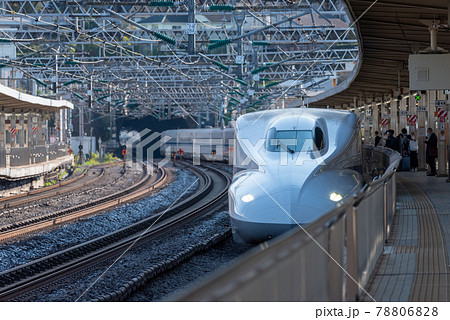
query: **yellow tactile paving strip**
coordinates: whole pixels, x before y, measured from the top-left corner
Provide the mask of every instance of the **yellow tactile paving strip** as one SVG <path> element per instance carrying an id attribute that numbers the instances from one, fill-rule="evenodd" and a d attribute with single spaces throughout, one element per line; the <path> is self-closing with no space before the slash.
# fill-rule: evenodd
<path id="1" fill-rule="evenodd" d="M 448 301 L 450 297 L 448 293 L 448 274 L 449 270 L 445 234 L 440 221 L 446 213 L 435 199 L 432 202 L 428 196 L 433 195 L 439 190 L 450 195 L 450 185 L 433 177 L 427 177 L 410 173 L 402 173 L 397 175 L 397 211 L 393 222 L 391 236 L 388 240 L 383 254 L 379 260 L 366 289 L 376 301 Z M 367 295 L 363 295 L 360 300 L 371 301 Z M 436 204 L 440 209 L 436 212 Z M 443 183 L 437 187 L 436 183 Z M 431 192 L 427 197 L 427 192 Z"/>
<path id="2" fill-rule="evenodd" d="M 434 207 L 432 203 L 424 192 L 413 182 L 409 179 L 401 176 L 399 180 L 403 184 L 414 199 L 413 209 L 417 210 L 418 226 L 417 263 L 413 288 L 409 300 L 412 301 L 448 301 L 447 293 L 448 279 L 448 260 L 444 237 L 440 223 Z M 408 208 L 411 204 L 412 203 L 408 203 Z"/>

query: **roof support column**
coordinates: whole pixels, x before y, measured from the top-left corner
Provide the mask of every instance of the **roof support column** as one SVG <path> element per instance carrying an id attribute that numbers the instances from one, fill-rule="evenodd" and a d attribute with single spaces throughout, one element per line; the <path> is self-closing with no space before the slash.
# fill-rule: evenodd
<path id="1" fill-rule="evenodd" d="M 19 117 L 19 124 L 20 130 L 18 131 L 19 137 L 18 135 L 19 141 L 19 147 L 23 148 L 24 146 L 25 148 L 25 134 L 26 132 L 24 122 L 24 115 L 23 111 L 22 111 Z"/>
<path id="2" fill-rule="evenodd" d="M 418 117 L 418 131 L 417 129 L 416 139 L 418 143 L 419 148 L 418 152 L 419 170 L 426 170 L 426 151 L 424 142 L 426 135 L 426 126 L 425 122 L 426 116 L 426 112 L 423 110 L 427 110 L 427 102 L 428 96 L 427 91 L 424 95 L 423 93 L 420 100 L 419 100 L 417 113 Z"/>
<path id="3" fill-rule="evenodd" d="M 5 149 L 6 145 L 5 120 L 5 114 L 2 112 L 0 112 L 0 149 Z"/>
<path id="4" fill-rule="evenodd" d="M 443 119 L 438 119 L 438 127 L 436 132 L 435 132 L 438 138 L 438 162 L 437 175 L 442 177 L 447 176 L 447 124 L 445 118 Z M 442 90 L 438 90 L 437 93 L 437 100 L 446 100 L 446 97 Z"/>
<path id="5" fill-rule="evenodd" d="M 37 113 L 37 124 L 38 128 L 36 136 L 36 145 L 41 145 L 43 144 L 43 140 L 45 140 L 45 136 L 43 120 L 43 116 L 40 112 L 38 115 Z"/>
<path id="6" fill-rule="evenodd" d="M 427 123 L 427 127 L 433 128 L 433 132 L 436 132 L 436 120 L 434 112 L 435 112 L 435 108 L 436 92 L 435 90 L 428 90 L 427 108 L 428 114 Z"/>
<path id="7" fill-rule="evenodd" d="M 353 104 L 354 110 L 355 108 L 354 112 L 358 117 L 360 116 L 360 112 L 358 108 L 357 99 L 357 97 L 353 97 L 355 98 L 352 100 L 354 100 Z"/>
<path id="8" fill-rule="evenodd" d="M 414 116 L 417 115 L 417 109 L 416 105 L 417 105 L 416 99 L 414 95 L 411 95 L 409 102 L 409 114 L 410 116 Z M 416 124 L 412 125 L 408 122 L 407 124 L 409 128 L 409 134 L 414 134 L 416 137 Z"/>
<path id="9" fill-rule="evenodd" d="M 59 133 L 59 142 L 61 143 L 63 142 L 64 132 L 64 111 L 66 110 L 59 110 L 59 115 L 58 120 L 59 118 L 59 123 L 55 125 L 60 128 Z"/>
<path id="10" fill-rule="evenodd" d="M 42 117 L 43 117 L 43 124 L 44 134 L 42 137 L 42 145 L 46 145 L 49 141 L 49 133 L 50 135 L 48 122 L 49 116 L 49 112 L 45 111 Z M 48 162 L 48 159 L 47 160 Z"/>
<path id="11" fill-rule="evenodd" d="M 374 135 L 375 131 L 380 131 L 379 128 L 379 109 L 376 102 L 372 102 L 372 137 L 376 136 Z M 375 143 L 375 141 L 372 142 Z"/>
<path id="12" fill-rule="evenodd" d="M 11 131 L 10 140 L 10 144 L 11 148 L 15 148 L 16 146 L 16 135 L 15 131 L 16 127 L 16 116 L 15 112 L 13 112 L 10 118 L 10 133 Z"/>
<path id="13" fill-rule="evenodd" d="M 27 137 L 27 143 L 29 149 L 30 147 L 30 151 L 33 144 L 33 135 L 34 137 L 33 129 L 34 125 L 33 124 L 33 113 L 30 109 L 30 111 L 27 116 L 27 130 L 28 134 Z"/>
<path id="14" fill-rule="evenodd" d="M 407 98 L 403 97 L 400 101 L 399 106 L 399 128 L 398 126 L 399 132 L 397 133 L 400 133 L 400 130 L 404 128 L 406 128 L 406 122 L 407 114 L 406 116 L 407 106 Z"/>
<path id="15" fill-rule="evenodd" d="M 398 102 L 394 97 L 397 97 L 400 93 L 397 91 L 393 93 L 393 97 L 392 99 L 391 97 L 390 104 L 390 127 L 393 131 L 394 129 L 394 135 L 397 136 L 399 132 L 398 129 Z"/>
<path id="16" fill-rule="evenodd" d="M 385 97 L 383 96 L 380 108 L 381 118 L 382 119 L 388 119 L 390 122 L 388 115 L 388 113 L 386 109 L 386 101 L 389 100 L 389 97 Z M 382 132 L 381 136 L 384 140 L 384 133 L 389 126 L 389 124 L 388 123 L 387 127 L 382 127 L 380 124 L 380 128 Z M 385 143 L 385 141 L 383 140 L 379 142 L 383 147 Z"/>
<path id="17" fill-rule="evenodd" d="M 371 144 L 370 125 L 370 112 L 371 112 L 369 104 L 364 103 L 363 106 L 364 106 L 363 109 L 364 129 L 364 143 L 367 144 Z"/>

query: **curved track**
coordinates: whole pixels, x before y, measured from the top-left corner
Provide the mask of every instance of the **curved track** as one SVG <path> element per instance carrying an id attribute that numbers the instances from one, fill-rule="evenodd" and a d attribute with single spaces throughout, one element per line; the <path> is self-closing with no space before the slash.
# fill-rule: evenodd
<path id="1" fill-rule="evenodd" d="M 166 182 L 168 172 L 164 169 L 158 169 L 158 175 L 152 175 L 146 171 L 142 179 L 134 185 L 121 191 L 115 193 L 84 204 L 68 208 L 55 212 L 30 219 L 0 227 L 0 241 L 19 236 L 35 232 L 39 230 L 95 213 L 139 198 L 161 186 Z"/>
<path id="2" fill-rule="evenodd" d="M 189 166 L 199 178 L 199 187 L 195 193 L 186 199 L 162 212 L 131 225 L 106 235 L 15 268 L 11 269 L 0 274 L 0 301 L 7 301 L 85 268 L 111 257 L 119 255 L 133 247 L 176 228 L 182 224 L 210 211 L 226 201 L 228 187 L 231 181 L 229 175 L 210 167 L 197 168 Z"/>
<path id="3" fill-rule="evenodd" d="M 101 179 L 105 173 L 105 168 L 120 164 L 123 164 L 114 162 L 109 164 L 94 165 L 89 167 L 80 175 L 78 177 L 66 180 L 54 185 L 38 189 L 8 197 L 0 198 L 0 207 L 7 208 L 15 207 L 34 201 L 38 201 L 63 194 L 84 187 Z M 90 175 L 91 171 L 95 176 Z"/>

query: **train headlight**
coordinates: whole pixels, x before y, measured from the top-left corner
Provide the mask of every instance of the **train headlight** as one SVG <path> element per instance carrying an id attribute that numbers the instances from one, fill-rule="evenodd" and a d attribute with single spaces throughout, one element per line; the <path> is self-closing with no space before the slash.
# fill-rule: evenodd
<path id="1" fill-rule="evenodd" d="M 249 194 L 247 194 L 243 196 L 242 195 L 241 200 L 246 203 L 253 201 L 254 199 L 253 195 Z"/>
<path id="2" fill-rule="evenodd" d="M 333 193 L 330 194 L 330 200 L 335 201 L 333 202 L 337 202 L 343 199 L 343 196 L 341 194 L 333 192 Z"/>

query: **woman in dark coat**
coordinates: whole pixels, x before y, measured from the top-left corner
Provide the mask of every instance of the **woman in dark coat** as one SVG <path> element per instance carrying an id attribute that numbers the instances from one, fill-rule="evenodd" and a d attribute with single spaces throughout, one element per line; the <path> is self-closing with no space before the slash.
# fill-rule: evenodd
<path id="1" fill-rule="evenodd" d="M 427 129 L 427 133 L 428 139 L 425 141 L 426 145 L 426 161 L 430 167 L 430 173 L 426 174 L 429 176 L 435 176 L 436 174 L 436 160 L 438 151 L 437 150 L 437 142 L 438 144 L 437 136 L 432 132 L 434 131 L 430 128 Z"/>

